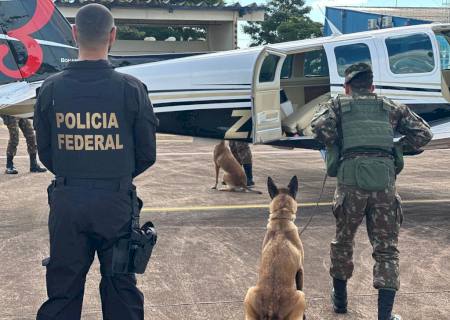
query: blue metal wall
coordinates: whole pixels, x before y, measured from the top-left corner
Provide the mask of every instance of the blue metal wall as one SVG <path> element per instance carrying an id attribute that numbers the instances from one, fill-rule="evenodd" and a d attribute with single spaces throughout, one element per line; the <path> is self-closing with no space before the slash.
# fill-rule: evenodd
<path id="1" fill-rule="evenodd" d="M 343 34 L 367 31 L 368 29 L 368 19 L 381 19 L 384 15 L 368 13 L 354 10 L 338 8 L 328 7 L 326 9 L 326 16 Z M 424 24 L 430 23 L 430 21 L 406 18 L 402 17 L 397 17 L 393 16 L 393 26 L 396 27 L 411 25 Z M 327 20 L 325 21 L 324 31 L 324 35 L 329 37 L 332 33 Z"/>

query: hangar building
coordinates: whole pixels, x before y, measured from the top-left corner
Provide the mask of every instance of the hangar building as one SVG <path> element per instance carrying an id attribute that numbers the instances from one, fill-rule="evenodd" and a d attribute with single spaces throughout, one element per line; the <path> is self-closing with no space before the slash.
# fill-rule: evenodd
<path id="1" fill-rule="evenodd" d="M 148 41 L 138 40 L 119 40 L 112 49 L 112 53 L 122 55 L 132 55 L 150 53 L 206 52 L 237 49 L 237 43 L 238 21 L 264 21 L 265 7 L 254 4 L 242 6 L 238 3 L 230 4 L 214 4 L 210 1 L 166 0 L 54 0 L 57 7 L 68 20 L 72 22 L 78 9 L 88 3 L 100 3 L 110 8 L 118 26 L 176 26 L 201 28 L 205 30 L 206 37 L 200 40 L 186 41 L 158 41 L 149 37 Z"/>
<path id="2" fill-rule="evenodd" d="M 343 33 L 351 33 L 384 28 L 404 26 L 410 25 L 425 24 L 432 22 L 450 23 L 450 8 L 440 7 L 423 7 L 419 8 L 415 7 L 361 7 L 349 6 L 347 7 L 326 7 L 326 18 L 330 21 Z M 328 36 L 332 34 L 328 21 L 325 21 L 324 34 Z"/>

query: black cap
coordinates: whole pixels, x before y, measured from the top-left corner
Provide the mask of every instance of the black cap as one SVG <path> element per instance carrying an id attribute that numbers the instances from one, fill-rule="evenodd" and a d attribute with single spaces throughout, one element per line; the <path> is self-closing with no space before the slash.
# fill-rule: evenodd
<path id="1" fill-rule="evenodd" d="M 366 63 L 357 63 L 352 65 L 345 70 L 345 84 L 347 84 L 351 82 L 355 77 L 364 73 L 368 73 L 373 78 L 373 74 L 372 69 L 370 65 Z"/>

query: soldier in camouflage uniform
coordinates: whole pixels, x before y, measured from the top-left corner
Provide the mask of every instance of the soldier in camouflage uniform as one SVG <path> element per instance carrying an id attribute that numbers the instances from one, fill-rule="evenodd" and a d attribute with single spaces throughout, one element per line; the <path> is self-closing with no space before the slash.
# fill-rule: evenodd
<path id="1" fill-rule="evenodd" d="M 30 160 L 30 172 L 44 172 L 47 170 L 39 166 L 36 157 L 37 151 L 35 134 L 31 122 L 27 119 L 20 118 L 4 115 L 2 115 L 3 122 L 7 126 L 9 133 L 9 140 L 7 150 L 7 155 L 6 174 L 17 174 L 18 172 L 13 163 L 13 159 L 16 154 L 19 141 L 19 127 L 22 132 L 26 140 Z"/>
<path id="2" fill-rule="evenodd" d="M 431 140 L 432 136 L 429 125 L 406 106 L 398 104 L 384 97 L 380 97 L 373 93 L 373 74 L 370 65 L 360 63 L 349 67 L 345 72 L 345 95 L 340 95 L 322 106 L 312 121 L 312 128 L 317 138 L 327 146 L 327 151 L 336 153 L 330 155 L 330 159 L 335 159 L 337 182 L 334 200 L 333 213 L 336 219 L 336 236 L 331 245 L 331 261 L 330 274 L 333 279 L 332 301 L 335 313 L 347 313 L 347 281 L 352 275 L 354 266 L 352 257 L 355 233 L 365 217 L 369 239 L 372 245 L 375 264 L 373 270 L 373 285 L 378 291 L 378 320 L 402 319 L 396 315 L 391 315 L 396 292 L 399 288 L 399 252 L 397 248 L 399 231 L 402 221 L 401 199 L 396 192 L 395 183 L 396 176 L 402 169 L 402 150 L 417 151 Z M 398 142 L 393 143 L 394 132 L 404 135 Z M 327 154 L 327 171 L 329 166 Z M 331 169 L 327 172 L 335 172 Z"/>
<path id="3" fill-rule="evenodd" d="M 254 186 L 255 184 L 253 180 L 252 167 L 252 154 L 248 143 L 237 141 L 229 141 L 229 146 L 232 153 L 239 163 L 243 166 L 245 173 L 247 177 L 247 186 L 250 187 Z"/>

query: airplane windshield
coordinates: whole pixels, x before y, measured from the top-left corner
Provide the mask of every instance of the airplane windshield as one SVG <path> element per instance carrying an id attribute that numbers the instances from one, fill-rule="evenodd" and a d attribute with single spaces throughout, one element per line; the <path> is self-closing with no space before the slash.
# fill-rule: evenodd
<path id="1" fill-rule="evenodd" d="M 440 55 L 441 67 L 442 70 L 449 70 L 450 68 L 450 31 L 446 31 L 448 32 L 443 32 L 439 34 L 436 34 L 436 38 L 439 46 Z"/>

